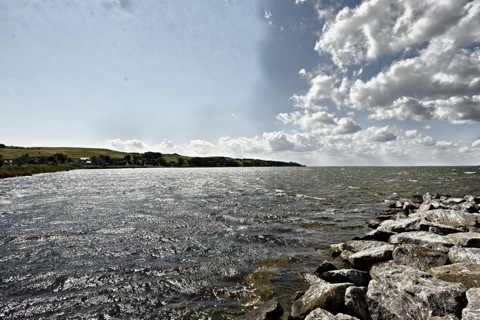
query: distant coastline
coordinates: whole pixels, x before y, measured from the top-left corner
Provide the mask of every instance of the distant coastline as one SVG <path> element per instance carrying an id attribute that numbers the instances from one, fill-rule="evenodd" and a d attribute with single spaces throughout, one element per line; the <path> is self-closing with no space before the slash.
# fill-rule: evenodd
<path id="1" fill-rule="evenodd" d="M 304 165 L 293 162 L 289 162 L 244 158 L 235 158 L 219 156 L 207 157 L 194 157 L 175 154 L 164 154 L 157 152 L 133 153 L 123 152 L 106 149 L 92 148 L 52 147 L 32 147 L 6 146 L 0 143 L 0 179 L 19 176 L 25 176 L 42 173 L 65 171 L 77 169 L 84 169 L 107 168 L 113 169 L 118 168 L 168 167 L 242 167 L 300 167 Z"/>

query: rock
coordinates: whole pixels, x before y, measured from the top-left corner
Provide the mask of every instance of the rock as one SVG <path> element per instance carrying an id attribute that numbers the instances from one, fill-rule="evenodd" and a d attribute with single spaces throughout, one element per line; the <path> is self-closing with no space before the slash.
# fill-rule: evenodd
<path id="1" fill-rule="evenodd" d="M 378 231 L 388 232 L 392 233 L 397 233 L 411 231 L 418 231 L 419 229 L 419 224 L 421 220 L 421 217 L 408 217 L 410 218 L 406 218 L 397 220 L 388 220 L 381 223 L 377 230 Z"/>
<path id="2" fill-rule="evenodd" d="M 367 286 L 370 280 L 370 276 L 367 272 L 354 269 L 344 269 L 340 270 L 336 270 L 328 271 L 320 275 L 320 278 L 330 283 L 341 283 L 350 282 L 358 286 Z"/>
<path id="3" fill-rule="evenodd" d="M 358 240 L 369 240 L 384 241 L 388 241 L 390 237 L 391 236 L 395 234 L 396 233 L 389 231 L 385 231 L 376 229 L 369 232 L 365 235 L 355 239 Z"/>
<path id="4" fill-rule="evenodd" d="M 354 284 L 350 283 L 330 284 L 326 282 L 319 282 L 312 285 L 300 298 L 293 302 L 291 314 L 292 317 L 303 317 L 315 309 L 320 308 L 327 310 L 333 313 L 337 313 L 345 309 L 344 302 L 345 290 Z"/>
<path id="5" fill-rule="evenodd" d="M 479 211 L 478 205 L 474 203 L 467 202 L 463 202 L 465 203 L 461 203 L 458 207 L 458 211 L 459 210 L 471 213 L 478 213 Z"/>
<path id="6" fill-rule="evenodd" d="M 353 286 L 346 289 L 345 295 L 345 304 L 349 310 L 351 314 L 352 314 L 362 320 L 371 320 L 371 319 L 366 300 L 367 287 L 357 287 Z"/>
<path id="7" fill-rule="evenodd" d="M 434 277 L 448 282 L 458 283 L 462 284 L 468 288 L 480 287 L 480 265 L 476 264 L 468 263 L 454 263 L 456 264 L 447 265 L 439 267 L 432 268 L 426 271 Z"/>
<path id="8" fill-rule="evenodd" d="M 480 264 L 480 248 L 472 248 L 456 247 L 452 247 L 448 253 L 448 257 L 451 263 L 457 263 L 461 262 L 470 263 Z"/>
<path id="9" fill-rule="evenodd" d="M 339 244 L 334 244 L 330 245 L 329 255 L 333 258 L 335 258 L 339 256 L 345 249 L 345 244 L 343 243 L 337 243 Z"/>
<path id="10" fill-rule="evenodd" d="M 344 314 L 340 313 L 336 315 L 334 315 L 331 313 L 323 309 L 319 308 L 317 308 L 308 314 L 308 316 L 304 319 L 307 320 L 358 320 L 357 318 Z"/>
<path id="11" fill-rule="evenodd" d="M 435 233 L 441 235 L 446 235 L 454 233 L 465 232 L 467 228 L 463 227 L 452 227 L 445 225 L 442 224 L 425 221 L 421 221 L 419 224 L 419 231 L 427 231 L 433 233 Z"/>
<path id="12" fill-rule="evenodd" d="M 476 226 L 476 221 L 477 215 L 475 214 L 456 210 L 436 209 L 435 210 L 431 210 L 423 214 L 423 218 L 428 221 L 445 225 L 453 227 L 459 227 Z"/>
<path id="13" fill-rule="evenodd" d="M 480 233 L 476 232 L 463 232 L 461 233 L 451 234 L 446 237 L 451 240 L 455 245 L 465 247 L 473 247 L 480 248 Z"/>
<path id="14" fill-rule="evenodd" d="M 463 309 L 462 314 L 462 320 L 476 320 L 480 319 L 480 288 L 472 288 L 468 290 L 467 289 L 466 295 L 468 302 L 468 303 L 465 309 Z"/>
<path id="15" fill-rule="evenodd" d="M 380 224 L 381 223 L 377 220 L 372 220 L 374 219 L 367 221 L 366 227 L 373 229 L 376 229 Z"/>
<path id="16" fill-rule="evenodd" d="M 407 320 L 428 319 L 433 316 L 443 317 L 454 314 L 459 317 L 466 303 L 465 293 L 466 289 L 464 285 L 451 283 L 433 278 L 426 273 L 407 266 L 397 265 L 392 260 L 372 267 L 370 272 L 372 279 L 369 284 L 367 294 L 367 302 L 372 319 Z"/>
<path id="17" fill-rule="evenodd" d="M 353 254 L 349 256 L 349 260 L 355 269 L 364 270 L 368 270 L 373 264 L 393 259 L 392 258 L 392 253 L 395 246 L 387 244 L 382 246 L 370 248 Z"/>
<path id="18" fill-rule="evenodd" d="M 393 235 L 390 237 L 389 242 L 392 244 L 413 244 L 423 246 L 423 247 L 443 252 L 448 253 L 448 248 L 453 246 L 453 242 L 448 238 L 444 236 L 439 235 L 423 231 L 417 231 L 413 232 L 409 232 Z"/>
<path id="19" fill-rule="evenodd" d="M 394 250 L 392 256 L 395 263 L 399 265 L 408 265 L 418 270 L 425 271 L 433 267 L 442 266 L 448 261 L 448 255 L 443 252 L 426 248 L 418 245 L 410 244 L 404 244 L 396 246 Z"/>
<path id="20" fill-rule="evenodd" d="M 346 250 L 349 250 L 356 253 L 364 250 L 376 247 L 379 247 L 388 244 L 387 242 L 371 240 L 350 240 L 345 242 L 344 246 Z"/>
<path id="21" fill-rule="evenodd" d="M 319 276 L 324 273 L 328 271 L 336 270 L 337 269 L 332 262 L 326 261 L 323 262 L 318 266 L 314 272 L 315 275 Z"/>
<path id="22" fill-rule="evenodd" d="M 332 261 L 332 264 L 338 269 L 344 269 L 353 268 L 353 266 L 350 261 L 349 258 L 350 255 L 354 254 L 354 252 L 349 250 L 344 250 L 336 259 Z"/>
<path id="23" fill-rule="evenodd" d="M 283 316 L 284 311 L 281 305 L 276 301 L 270 301 L 265 304 L 265 305 L 254 311 L 240 318 L 240 319 L 245 320 L 277 320 L 281 317 Z"/>

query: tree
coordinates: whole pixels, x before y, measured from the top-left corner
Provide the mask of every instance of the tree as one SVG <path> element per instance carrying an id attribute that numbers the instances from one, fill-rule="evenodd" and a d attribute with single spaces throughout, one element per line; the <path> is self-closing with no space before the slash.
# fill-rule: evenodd
<path id="1" fill-rule="evenodd" d="M 0 154 L 0 167 L 2 167 L 4 163 L 4 159 L 3 155 Z"/>

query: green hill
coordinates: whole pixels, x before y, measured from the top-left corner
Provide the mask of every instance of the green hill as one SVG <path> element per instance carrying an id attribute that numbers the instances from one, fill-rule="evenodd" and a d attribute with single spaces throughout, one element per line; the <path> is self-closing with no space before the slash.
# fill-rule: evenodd
<path id="1" fill-rule="evenodd" d="M 156 152 L 130 153 L 98 148 L 52 147 L 28 147 L 6 146 L 0 143 L 0 178 L 22 175 L 30 175 L 35 173 L 61 171 L 82 168 L 106 168 L 158 166 L 165 167 L 235 167 L 302 166 L 298 163 L 255 159 L 242 159 L 226 157 L 193 157 L 174 154 L 164 154 Z"/>

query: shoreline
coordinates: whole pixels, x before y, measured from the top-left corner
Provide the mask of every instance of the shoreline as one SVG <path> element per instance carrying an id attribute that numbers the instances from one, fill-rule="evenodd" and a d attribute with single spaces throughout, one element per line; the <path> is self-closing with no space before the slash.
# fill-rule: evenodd
<path id="1" fill-rule="evenodd" d="M 329 259 L 322 262 L 315 271 L 304 276 L 310 288 L 291 300 L 291 309 L 286 311 L 280 302 L 273 300 L 267 301 L 264 306 L 246 315 L 242 319 L 256 320 L 279 319 L 298 319 L 313 320 L 317 319 L 338 320 L 423 319 L 427 320 L 440 319 L 480 319 L 480 196 L 467 195 L 461 198 L 426 193 L 422 196 L 403 198 L 391 204 L 384 214 L 377 215 L 377 219 L 367 222 L 371 231 L 363 236 L 330 246 Z"/>

